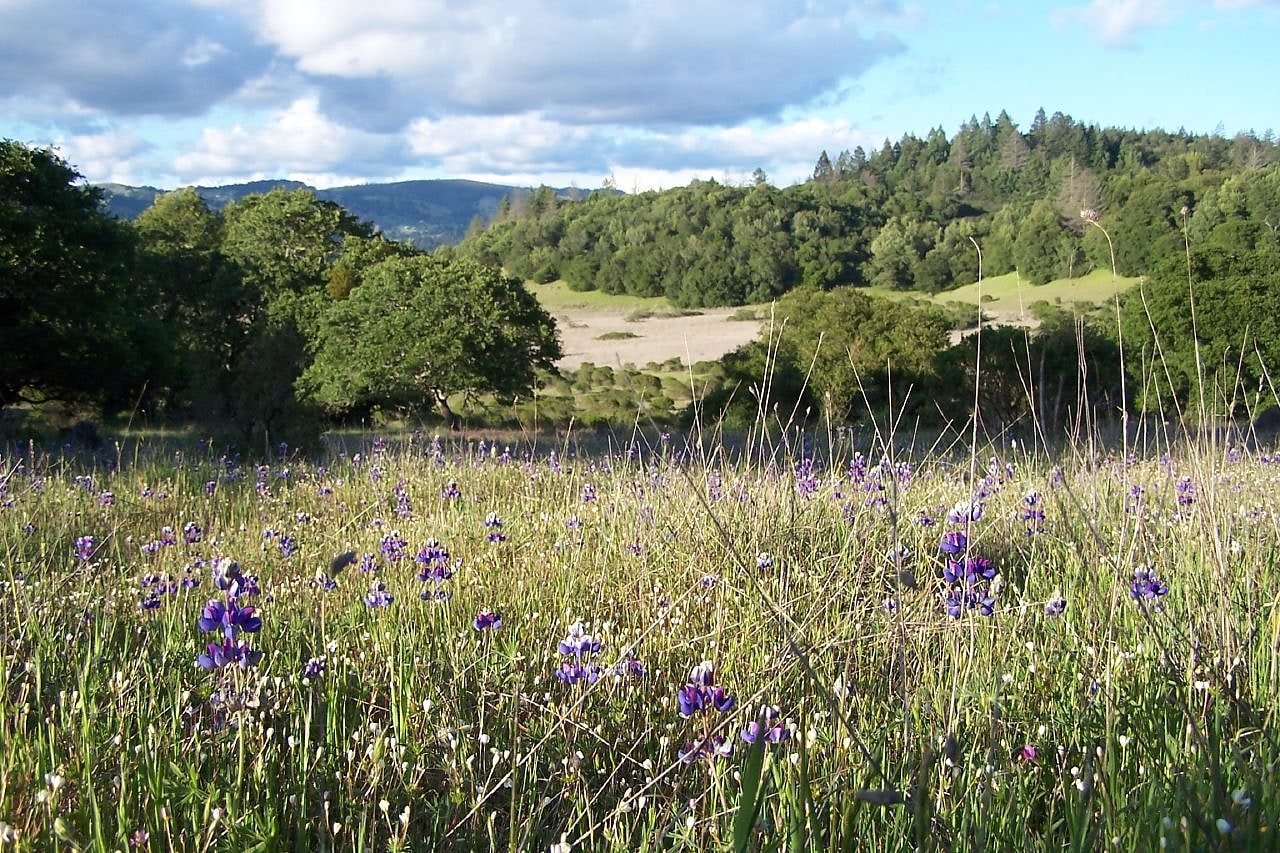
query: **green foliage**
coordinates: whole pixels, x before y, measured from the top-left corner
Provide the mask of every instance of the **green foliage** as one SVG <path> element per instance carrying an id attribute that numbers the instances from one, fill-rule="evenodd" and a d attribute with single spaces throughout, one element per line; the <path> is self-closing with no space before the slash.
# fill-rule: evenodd
<path id="1" fill-rule="evenodd" d="M 331 266 L 340 256 L 345 236 L 371 237 L 371 228 L 359 222 L 335 203 L 318 200 L 311 191 L 275 189 L 263 195 L 250 195 L 230 205 L 224 210 L 225 230 L 222 248 L 227 257 L 240 266 L 248 283 L 267 303 L 286 292 L 298 293 L 325 288 Z"/>
<path id="2" fill-rule="evenodd" d="M 1239 414 L 1239 408 L 1274 402 L 1275 369 L 1280 363 L 1280 247 L 1273 243 L 1241 254 L 1216 247 L 1192 252 L 1189 258 L 1172 258 L 1159 266 L 1144 285 L 1132 291 L 1124 301 L 1122 318 L 1127 349 L 1133 352 L 1129 362 L 1140 405 L 1147 411 L 1197 411 L 1203 401 L 1210 414 Z"/>
<path id="3" fill-rule="evenodd" d="M 132 275 L 135 248 L 128 228 L 100 211 L 100 193 L 84 185 L 80 175 L 51 150 L 30 148 L 10 140 L 0 140 L 0 335 L 6 354 L 0 361 L 0 407 L 25 399 L 52 399 L 72 403 L 96 404 L 111 409 L 130 406 L 162 365 L 166 349 L 166 332 L 156 315 L 156 295 L 147 291 L 149 282 Z"/>
<path id="4" fill-rule="evenodd" d="M 343 301 L 331 304 L 320 320 L 314 361 L 298 383 L 305 396 L 336 412 L 370 406 L 415 409 L 430 401 L 440 405 L 451 395 L 490 393 L 506 400 L 531 391 L 537 368 L 549 368 L 561 352 L 553 321 L 519 282 L 476 262 L 422 255 L 384 260 L 365 271 L 362 284 Z"/>
<path id="5" fill-rule="evenodd" d="M 949 323 L 945 313 L 933 308 L 867 295 L 854 288 L 844 287 L 826 291 L 800 289 L 779 300 L 774 311 L 775 322 L 762 330 L 762 338 L 723 358 L 725 377 L 702 404 L 703 412 L 736 428 L 750 425 L 760 414 L 787 423 L 795 416 L 801 421 L 820 411 L 837 421 L 893 410 L 914 410 L 935 396 L 940 375 L 938 357 L 947 347 Z"/>
<path id="6" fill-rule="evenodd" d="M 1231 145 L 1219 137 L 1106 128 L 1083 124 L 1063 114 L 1039 115 L 1025 134 L 1003 113 L 966 121 L 951 140 L 937 127 L 922 140 L 910 134 L 875 151 L 819 156 L 811 181 L 778 190 L 759 178 L 740 188 L 702 180 L 685 187 L 624 197 L 600 194 L 550 205 L 527 198 L 489 228 L 469 236 L 458 249 L 463 255 L 504 266 L 513 275 L 541 282 L 559 276 L 572 289 L 666 297 L 679 306 L 762 303 L 798 287 L 824 288 L 868 282 L 886 288 L 935 292 L 971 283 L 978 278 L 977 248 L 983 252 L 982 275 L 997 276 L 1017 269 L 1032 284 L 1112 268 L 1111 250 L 1101 230 L 1084 227 L 1079 211 L 1092 208 L 1114 242 L 1120 275 L 1141 276 L 1182 243 L 1185 207 L 1194 214 L 1198 237 L 1247 250 L 1280 232 L 1280 146 L 1246 135 Z"/>

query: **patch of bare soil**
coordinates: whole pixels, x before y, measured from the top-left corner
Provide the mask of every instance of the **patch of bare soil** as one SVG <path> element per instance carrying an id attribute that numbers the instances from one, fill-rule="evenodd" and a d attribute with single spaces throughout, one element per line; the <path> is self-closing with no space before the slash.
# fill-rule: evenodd
<path id="1" fill-rule="evenodd" d="M 706 309 L 696 316 L 655 316 L 640 320 L 628 320 L 625 314 L 602 312 L 564 312 L 556 316 L 565 356 L 556 364 L 560 368 L 573 369 L 585 362 L 616 367 L 627 365 L 642 367 L 649 363 L 678 358 L 686 364 L 716 359 L 757 337 L 759 323 L 728 320 L 735 308 Z M 600 340 L 600 336 L 610 333 L 631 333 L 637 337 Z"/>

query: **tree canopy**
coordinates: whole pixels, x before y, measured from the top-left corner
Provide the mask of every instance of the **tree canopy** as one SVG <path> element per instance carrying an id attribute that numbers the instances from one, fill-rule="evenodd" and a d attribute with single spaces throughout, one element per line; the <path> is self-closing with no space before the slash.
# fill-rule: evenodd
<path id="1" fill-rule="evenodd" d="M 433 401 L 447 420 L 455 421 L 447 400 L 450 395 L 490 393 L 508 399 L 532 390 L 536 368 L 550 368 L 561 353 L 553 319 L 542 309 L 520 281 L 472 261 L 424 255 L 386 259 L 365 270 L 361 282 L 345 299 L 332 304 L 321 319 L 314 360 L 299 380 L 303 393 L 334 412 L 364 406 L 414 408 Z"/>
<path id="2" fill-rule="evenodd" d="M 970 118 L 950 138 L 938 127 L 921 139 L 909 133 L 873 152 L 819 153 L 811 180 L 785 188 L 771 187 L 762 172 L 740 187 L 704 180 L 664 191 L 622 196 L 599 193 L 576 202 L 543 192 L 503 209 L 488 228 L 468 234 L 458 253 L 504 266 L 511 274 L 541 282 L 561 278 L 570 288 L 647 296 L 664 295 L 680 307 L 765 302 L 801 285 L 822 288 L 870 284 L 897 289 L 936 292 L 977 280 L 977 242 L 987 277 L 1017 271 L 1033 285 L 1113 267 L 1110 249 L 1099 229 L 1083 227 L 1082 210 L 1091 210 L 1114 244 L 1116 270 L 1125 277 L 1147 274 L 1167 254 L 1180 251 L 1188 225 L 1199 243 L 1245 251 L 1280 234 L 1280 148 L 1270 136 L 1223 136 L 1099 127 L 1041 111 L 1025 133 L 1005 114 Z"/>
<path id="3" fill-rule="evenodd" d="M 1275 401 L 1276 368 L 1280 365 L 1280 247 L 1272 241 L 1248 252 L 1234 252 L 1215 247 L 1169 258 L 1159 266 L 1142 286 L 1129 294 L 1122 309 L 1126 348 L 1133 351 L 1129 364 L 1139 403 L 1147 410 L 1167 413 L 1196 411 L 1202 403 L 1213 411 L 1235 411 Z"/>
<path id="4" fill-rule="evenodd" d="M 5 357 L 0 360 L 0 406 L 28 398 L 125 405 L 145 387 L 154 349 L 162 336 L 145 283 L 130 274 L 134 248 L 131 229 L 100 211 L 100 193 L 84 184 L 81 176 L 52 150 L 29 148 L 13 141 L 0 140 L 0 336 L 5 342 Z"/>

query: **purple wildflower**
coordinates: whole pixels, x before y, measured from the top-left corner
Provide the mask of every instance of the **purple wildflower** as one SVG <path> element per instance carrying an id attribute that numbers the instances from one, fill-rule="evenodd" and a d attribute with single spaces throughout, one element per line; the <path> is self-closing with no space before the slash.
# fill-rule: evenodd
<path id="1" fill-rule="evenodd" d="M 496 613 L 486 608 L 481 608 L 473 621 L 473 627 L 478 631 L 497 630 L 501 628 L 502 624 L 500 616 Z"/>
<path id="2" fill-rule="evenodd" d="M 1141 602 L 1147 601 L 1154 602 L 1159 606 L 1158 600 L 1168 594 L 1170 588 L 1156 576 L 1153 568 L 1139 568 L 1134 571 L 1134 578 L 1130 587 L 1131 595 L 1134 600 Z"/>
<path id="3" fill-rule="evenodd" d="M 748 744 L 753 744 L 763 735 L 768 743 L 779 743 L 790 738 L 792 733 L 791 729 L 786 726 L 779 709 L 775 706 L 762 706 L 758 719 L 749 722 L 740 735 L 741 739 Z"/>
<path id="4" fill-rule="evenodd" d="M 369 593 L 365 595 L 364 601 L 369 608 L 386 608 L 394 601 L 393 597 L 383 582 L 375 580 L 371 584 Z"/>
<path id="5" fill-rule="evenodd" d="M 287 559 L 297 553 L 300 547 L 295 537 L 288 535 L 281 535 L 277 542 L 280 551 L 283 558 Z"/>
<path id="6" fill-rule="evenodd" d="M 496 512 L 489 512 L 483 523 L 485 528 L 489 531 L 486 538 L 489 543 L 499 543 L 504 541 L 506 537 L 502 531 L 503 523 L 501 519 Z"/>
<path id="7" fill-rule="evenodd" d="M 247 642 L 225 639 L 220 643 L 210 643 L 207 648 L 207 653 L 198 656 L 196 663 L 204 669 L 220 669 L 233 664 L 245 667 L 257 665 L 263 656 L 261 651 L 253 650 Z"/>
<path id="8" fill-rule="evenodd" d="M 99 546 L 97 538 L 92 535 L 85 535 L 75 539 L 75 556 L 82 561 L 88 561 L 94 558 Z"/>
<path id="9" fill-rule="evenodd" d="M 964 531 L 950 531 L 944 534 L 940 542 L 939 548 L 942 553 L 953 556 L 957 556 L 963 553 L 967 549 L 968 543 L 967 536 Z"/>

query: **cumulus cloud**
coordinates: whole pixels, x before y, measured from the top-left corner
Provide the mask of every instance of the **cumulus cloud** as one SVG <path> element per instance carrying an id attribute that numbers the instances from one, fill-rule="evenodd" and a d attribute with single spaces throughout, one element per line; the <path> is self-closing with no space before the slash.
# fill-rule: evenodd
<path id="1" fill-rule="evenodd" d="M 641 122 L 691 125 L 724 124 L 779 114 L 784 108 L 812 100 L 900 49 L 899 41 L 875 27 L 898 19 L 903 10 L 882 0 L 815 0 L 801 5 L 766 0 L 665 0 L 643 4 L 540 0 L 474 0 L 465 5 L 400 0 L 361 5 L 335 0 L 206 0 L 249 21 L 257 35 L 323 91 L 326 106 L 381 119 L 383 104 L 367 102 L 370 85 L 395 93 L 395 103 L 417 102 L 422 117 L 444 114 L 497 115 L 533 110 L 559 121 L 579 124 Z"/>
<path id="2" fill-rule="evenodd" d="M 1080 24 L 1092 29 L 1097 37 L 1104 45 L 1120 48 L 1132 47 L 1137 32 L 1167 23 L 1176 15 L 1175 11 L 1166 0 L 1094 0 L 1086 6 L 1074 7 L 1056 13 L 1054 19 L 1057 24 Z"/>
<path id="3" fill-rule="evenodd" d="M 207 128 L 192 149 L 173 159 L 172 172 L 186 177 L 184 183 L 214 184 L 244 180 L 247 174 L 253 178 L 288 178 L 325 186 L 361 178 L 377 178 L 395 174 L 400 168 L 404 151 L 399 139 L 347 127 L 334 122 L 320 112 L 315 98 L 306 97 L 271 115 L 267 122 L 257 125 L 237 124 L 228 129 Z"/>
<path id="4" fill-rule="evenodd" d="M 579 126 L 556 122 L 536 113 L 494 117 L 457 117 L 415 121 L 407 133 L 415 165 L 449 174 L 481 180 L 524 183 L 596 184 L 611 175 L 622 189 L 666 187 L 688 182 L 693 177 L 714 178 L 731 182 L 745 181 L 756 167 L 769 166 L 776 182 L 786 184 L 810 174 L 818 151 L 831 147 L 833 157 L 837 150 L 870 144 L 871 140 L 847 120 L 806 119 L 767 125 L 759 122 L 712 128 L 649 128 L 608 125 Z"/>
<path id="5" fill-rule="evenodd" d="M 112 0 L 10 0 L 0 4 L 0 100 L 39 98 L 68 112 L 88 109 L 119 115 L 196 115 L 236 91 L 247 78 L 267 67 L 269 51 L 254 43 L 242 22 L 213 11 L 188 8 L 165 0 L 137 0 L 126 5 Z"/>
<path id="6" fill-rule="evenodd" d="M 56 147 L 67 161 L 74 164 L 80 173 L 94 175 L 98 181 L 131 184 L 138 182 L 147 169 L 152 146 L 132 130 L 115 128 L 96 132 L 73 135 L 57 141 Z"/>

